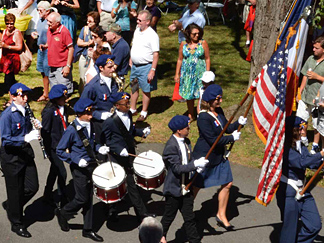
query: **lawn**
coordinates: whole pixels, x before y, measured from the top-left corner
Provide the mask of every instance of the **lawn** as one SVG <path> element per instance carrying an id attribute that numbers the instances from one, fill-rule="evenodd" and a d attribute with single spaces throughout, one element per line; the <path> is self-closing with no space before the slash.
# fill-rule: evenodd
<path id="1" fill-rule="evenodd" d="M 204 38 L 207 42 L 210 49 L 211 63 L 211 70 L 215 72 L 216 76 L 216 83 L 222 86 L 223 90 L 223 101 L 222 106 L 228 119 L 231 116 L 234 110 L 246 93 L 249 77 L 250 67 L 250 63 L 244 60 L 248 50 L 245 47 L 245 36 L 242 24 L 237 20 L 233 22 L 227 22 L 227 25 L 223 25 L 221 20 L 210 10 L 209 15 L 212 25 L 204 27 Z M 151 135 L 146 139 L 140 142 L 159 143 L 165 143 L 168 139 L 171 133 L 167 126 L 170 119 L 177 114 L 186 114 L 187 107 L 185 103 L 174 102 L 171 100 L 174 86 L 174 76 L 178 52 L 177 33 L 170 33 L 167 28 L 173 19 L 178 19 L 179 13 L 169 13 L 161 18 L 157 28 L 160 39 L 160 56 L 157 69 L 158 81 L 158 90 L 153 92 L 151 102 L 149 109 L 149 117 L 142 126 L 151 125 Z M 249 123 L 242 131 L 241 139 L 236 142 L 231 154 L 230 159 L 234 162 L 243 164 L 247 166 L 260 167 L 262 162 L 264 146 L 255 134 L 251 119 L 251 115 L 248 116 Z M 45 107 L 45 102 L 36 102 L 37 98 L 42 94 L 42 79 L 40 74 L 36 70 L 36 54 L 34 54 L 32 65 L 27 71 L 16 76 L 17 81 L 25 84 L 34 89 L 30 97 L 30 104 L 37 118 L 41 118 L 41 110 Z M 191 132 L 189 137 L 194 145 L 198 137 L 198 130 L 195 120 L 191 126 Z M 76 62 L 73 68 L 73 73 L 74 87 L 77 88 L 79 82 L 79 77 L 78 66 Z M 76 89 L 68 103 L 72 106 L 80 95 Z M 0 104 L 3 104 L 5 100 L 8 100 L 8 94 L 1 95 L 0 100 Z M 141 108 L 141 98 L 138 103 L 139 111 Z M 0 74 L 0 80 L 4 79 L 3 74 Z M 72 115 L 69 120 L 73 120 L 74 116 Z M 129 88 L 125 90 L 130 92 Z"/>

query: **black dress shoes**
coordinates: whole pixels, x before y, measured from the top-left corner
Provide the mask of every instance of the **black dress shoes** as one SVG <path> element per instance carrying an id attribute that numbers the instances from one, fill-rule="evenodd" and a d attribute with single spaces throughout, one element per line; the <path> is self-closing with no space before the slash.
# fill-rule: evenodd
<path id="1" fill-rule="evenodd" d="M 70 230 L 68 222 L 66 218 L 62 215 L 61 210 L 60 208 L 56 208 L 54 211 L 55 215 L 57 216 L 58 222 L 61 228 L 61 230 L 66 232 Z"/>
<path id="2" fill-rule="evenodd" d="M 83 237 L 92 239 L 94 241 L 98 242 L 102 242 L 104 241 L 103 238 L 94 232 L 92 231 L 83 231 L 82 234 Z"/>
<path id="3" fill-rule="evenodd" d="M 223 227 L 225 229 L 227 230 L 225 231 L 235 231 L 235 229 L 233 225 L 226 226 L 223 222 L 224 221 L 220 220 L 217 216 L 215 218 L 218 226 Z"/>
<path id="4" fill-rule="evenodd" d="M 29 238 L 31 237 L 31 234 L 21 225 L 13 225 L 11 230 L 17 234 L 17 235 L 22 237 Z"/>

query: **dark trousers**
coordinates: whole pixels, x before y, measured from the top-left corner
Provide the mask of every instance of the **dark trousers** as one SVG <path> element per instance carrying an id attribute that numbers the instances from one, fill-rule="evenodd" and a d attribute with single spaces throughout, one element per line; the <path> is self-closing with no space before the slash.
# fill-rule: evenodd
<path id="1" fill-rule="evenodd" d="M 6 187 L 7 195 L 7 207 L 8 217 L 12 225 L 23 225 L 23 208 L 26 203 L 37 193 L 39 187 L 38 180 L 38 176 L 36 166 L 33 157 L 26 153 L 26 149 L 31 154 L 33 154 L 32 149 L 29 144 L 24 150 L 20 147 L 14 147 L 7 149 L 2 146 L 1 149 L 1 164 L 5 178 Z"/>
<path id="2" fill-rule="evenodd" d="M 200 237 L 197 230 L 195 220 L 195 216 L 193 210 L 193 206 L 194 198 L 192 194 L 188 193 L 187 195 L 179 197 L 166 196 L 166 201 L 164 213 L 161 221 L 163 228 L 163 233 L 165 237 L 170 227 L 176 216 L 178 209 L 180 211 L 184 220 L 184 225 L 189 242 L 200 242 Z"/>
<path id="3" fill-rule="evenodd" d="M 11 86 L 16 83 L 15 76 L 14 72 L 10 72 L 12 73 L 5 74 L 4 81 L 5 87 L 5 91 L 8 92 Z"/>
<path id="4" fill-rule="evenodd" d="M 304 197 L 297 201 L 295 199 L 296 191 L 290 186 L 282 182 L 281 182 L 276 195 L 277 199 L 277 203 L 281 213 L 281 218 L 283 222 L 280 238 L 280 243 L 287 242 L 298 242 L 309 243 L 313 242 L 318 234 L 322 227 L 321 220 L 315 201 L 313 197 L 310 193 L 306 193 Z M 299 218 L 302 222 L 301 227 L 298 227 Z"/>
<path id="5" fill-rule="evenodd" d="M 57 152 L 52 149 L 51 149 L 49 157 L 49 159 L 51 163 L 50 170 L 48 175 L 44 192 L 44 196 L 46 197 L 50 197 L 53 190 L 54 185 L 57 177 L 58 189 L 58 195 L 63 196 L 61 195 L 65 196 L 66 194 L 66 185 L 67 173 L 64 164 L 64 162 L 59 159 L 56 153 Z"/>
<path id="6" fill-rule="evenodd" d="M 82 212 L 84 220 L 84 224 L 83 229 L 86 230 L 92 230 L 93 214 L 93 194 L 92 173 L 95 168 L 93 164 L 88 166 L 84 168 L 80 168 L 77 164 L 71 163 L 70 167 L 74 182 L 75 196 L 72 201 L 65 205 L 61 211 L 62 215 L 67 219 L 70 219 L 74 215 L 82 208 L 83 210 Z"/>

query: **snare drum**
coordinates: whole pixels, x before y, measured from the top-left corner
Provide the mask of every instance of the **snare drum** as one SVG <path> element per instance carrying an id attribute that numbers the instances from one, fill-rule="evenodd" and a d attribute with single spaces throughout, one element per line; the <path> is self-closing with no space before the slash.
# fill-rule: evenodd
<path id="1" fill-rule="evenodd" d="M 94 195 L 103 202 L 108 203 L 114 203 L 120 201 L 125 195 L 127 191 L 126 186 L 126 174 L 123 168 L 119 164 L 112 162 L 107 162 L 100 165 L 94 170 L 92 175 L 94 191 Z M 112 169 L 113 166 L 113 171 Z"/>
<path id="2" fill-rule="evenodd" d="M 133 166 L 135 174 L 135 178 L 136 184 L 146 190 L 152 190 L 162 185 L 164 181 L 166 174 L 164 163 L 162 159 L 162 156 L 155 152 L 149 150 L 149 151 L 141 153 L 134 160 Z M 147 157 L 149 159 L 143 159 Z"/>

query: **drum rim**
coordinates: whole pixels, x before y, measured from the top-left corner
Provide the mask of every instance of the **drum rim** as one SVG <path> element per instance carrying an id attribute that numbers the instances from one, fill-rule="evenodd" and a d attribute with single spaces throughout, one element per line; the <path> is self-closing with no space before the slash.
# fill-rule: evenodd
<path id="1" fill-rule="evenodd" d="M 115 162 L 111 161 L 106 161 L 106 162 L 101 164 L 95 168 L 96 169 L 92 172 L 91 179 L 92 177 L 93 186 L 97 186 L 99 188 L 104 190 L 113 189 L 117 188 L 124 183 L 126 183 L 125 180 L 126 180 L 126 176 L 127 176 L 125 171 L 123 167 L 119 164 Z M 124 173 L 124 177 L 119 184 L 118 184 L 113 187 L 111 187 L 109 188 L 98 185 L 93 178 L 93 174 L 97 168 L 98 168 L 102 165 L 107 164 L 105 163 L 110 163 L 115 164 L 121 168 Z"/>
<path id="2" fill-rule="evenodd" d="M 105 190 L 118 188 L 119 186 L 127 182 L 125 182 L 126 178 L 126 174 L 123 179 L 120 183 L 113 187 L 111 187 L 109 188 L 100 186 L 93 181 L 93 186 L 96 186 L 101 189 Z"/>
<path id="3" fill-rule="evenodd" d="M 152 179 L 157 177 L 161 175 L 163 172 L 166 173 L 166 169 L 164 167 L 163 169 L 160 173 L 153 175 L 152 175 L 145 177 L 145 176 L 138 173 L 135 169 L 134 167 L 134 171 L 136 175 L 141 177 L 145 179 Z"/>

